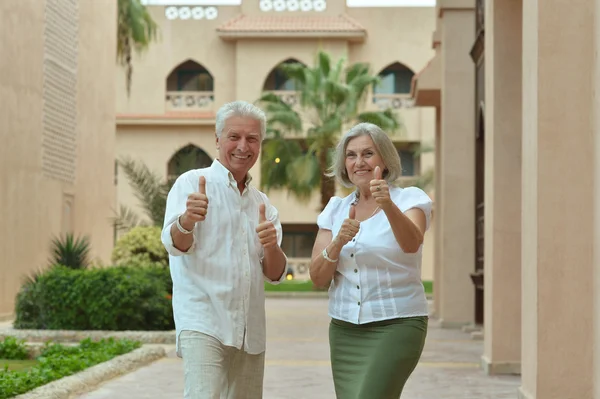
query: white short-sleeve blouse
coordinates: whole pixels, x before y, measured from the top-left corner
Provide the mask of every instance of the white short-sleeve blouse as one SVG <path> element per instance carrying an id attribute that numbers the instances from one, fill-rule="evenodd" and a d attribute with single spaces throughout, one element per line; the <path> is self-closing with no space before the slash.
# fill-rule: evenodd
<path id="1" fill-rule="evenodd" d="M 428 315 L 428 308 L 421 277 L 422 245 L 416 253 L 405 253 L 396 241 L 386 214 L 380 211 L 370 218 L 361 222 L 359 231 L 355 238 L 343 247 L 335 274 L 329 290 L 329 317 L 357 324 L 361 324 L 389 319 Z M 415 187 L 402 188 L 390 187 L 390 197 L 403 213 L 410 209 L 419 208 L 425 213 L 427 229 L 430 224 L 432 201 L 424 191 Z M 356 199 L 354 193 L 344 198 L 332 197 L 328 204 L 319 216 L 317 222 L 321 229 L 331 230 L 335 238 L 343 222 L 348 216 L 351 203 Z"/>

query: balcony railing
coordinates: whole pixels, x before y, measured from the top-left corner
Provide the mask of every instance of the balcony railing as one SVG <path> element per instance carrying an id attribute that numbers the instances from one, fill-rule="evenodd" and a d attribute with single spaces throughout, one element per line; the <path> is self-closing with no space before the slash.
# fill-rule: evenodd
<path id="1" fill-rule="evenodd" d="M 276 95 L 285 103 L 290 106 L 294 106 L 298 104 L 299 102 L 299 94 L 297 91 L 289 90 L 271 90 L 270 92 Z"/>
<path id="2" fill-rule="evenodd" d="M 295 280 L 309 280 L 310 278 L 309 273 L 309 269 L 311 258 L 288 258 L 288 268 L 291 268 L 293 271 Z"/>
<path id="3" fill-rule="evenodd" d="M 173 111 L 189 112 L 198 111 L 212 111 L 214 102 L 214 93 L 205 91 L 172 91 L 166 93 L 166 112 Z"/>
<path id="4" fill-rule="evenodd" d="M 409 94 L 379 94 L 373 93 L 373 103 L 377 105 L 380 110 L 384 110 L 390 108 L 395 109 L 408 108 L 412 108 L 414 105 L 414 100 L 410 98 Z"/>

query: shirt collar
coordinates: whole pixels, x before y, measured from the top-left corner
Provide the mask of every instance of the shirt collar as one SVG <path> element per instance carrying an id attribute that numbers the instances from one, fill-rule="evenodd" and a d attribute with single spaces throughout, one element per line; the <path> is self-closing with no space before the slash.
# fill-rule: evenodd
<path id="1" fill-rule="evenodd" d="M 214 171 L 218 179 L 226 183 L 228 183 L 234 186 L 237 186 L 237 182 L 230 171 L 217 159 L 215 159 L 212 164 L 211 167 Z M 248 187 L 253 178 L 249 172 L 246 177 L 245 186 Z"/>

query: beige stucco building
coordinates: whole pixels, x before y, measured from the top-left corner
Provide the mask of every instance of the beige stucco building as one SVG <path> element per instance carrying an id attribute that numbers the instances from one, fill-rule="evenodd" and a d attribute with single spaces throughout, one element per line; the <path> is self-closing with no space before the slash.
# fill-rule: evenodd
<path id="1" fill-rule="evenodd" d="M 177 6 L 181 2 L 166 0 L 146 0 L 149 11 L 160 27 L 160 39 L 145 53 L 135 59 L 131 96 L 125 96 L 125 75 L 119 75 L 117 89 L 117 156 L 132 158 L 143 162 L 161 176 L 171 175 L 173 158 L 180 151 L 195 150 L 206 165 L 216 156 L 215 137 L 215 112 L 222 104 L 235 100 L 256 101 L 266 91 L 275 92 L 290 103 L 296 101 L 296 94 L 290 84 L 277 68 L 281 63 L 292 60 L 312 66 L 318 49 L 328 51 L 334 58 L 345 57 L 349 63 L 368 62 L 373 73 L 382 76 L 382 82 L 367 98 L 365 110 L 395 108 L 404 126 L 393 138 L 401 155 L 406 182 L 434 166 L 434 153 L 418 153 L 419 146 L 433 144 L 435 129 L 435 109 L 431 107 L 414 107 L 410 95 L 411 80 L 415 72 L 423 68 L 435 53 L 429 44 L 436 20 L 431 7 L 375 8 L 354 8 L 346 6 L 346 0 L 266 1 L 244 1 L 237 5 L 203 6 L 198 4 L 218 4 L 219 1 L 192 1 L 190 6 Z M 283 191 L 269 191 L 269 197 L 279 211 L 284 231 L 284 249 L 295 265 L 307 265 L 317 228 L 316 219 L 319 212 L 320 197 L 317 189 L 309 202 L 300 202 Z M 119 170 L 118 181 L 118 201 L 142 213 L 125 175 Z M 426 239 L 423 280 L 433 280 L 433 228 Z M 260 161 L 251 172 L 256 184 L 260 184 Z"/>
<path id="2" fill-rule="evenodd" d="M 523 377 L 518 397 L 530 399 L 600 399 L 600 284 L 600 151 L 598 90 L 600 83 L 599 45 L 600 1 L 586 0 L 580 2 L 503 0 L 439 0 L 435 12 L 437 23 L 431 39 L 436 55 L 414 80 L 412 93 L 418 105 L 436 106 L 436 168 L 437 234 L 435 242 L 435 314 L 445 326 L 469 325 L 481 317 L 484 327 L 483 370 L 491 374 L 518 373 Z M 479 285 L 478 296 L 473 295 L 473 281 Z"/>
<path id="3" fill-rule="evenodd" d="M 114 179 L 115 124 L 116 2 L 99 2 L 95 0 L 37 0 L 33 1 L 3 0 L 0 4 L 0 150 L 0 238 L 0 318 L 11 317 L 14 310 L 14 298 L 25 275 L 48 264 L 51 237 L 68 232 L 90 236 L 93 258 L 109 261 L 113 240 L 113 229 L 110 221 L 116 202 Z"/>

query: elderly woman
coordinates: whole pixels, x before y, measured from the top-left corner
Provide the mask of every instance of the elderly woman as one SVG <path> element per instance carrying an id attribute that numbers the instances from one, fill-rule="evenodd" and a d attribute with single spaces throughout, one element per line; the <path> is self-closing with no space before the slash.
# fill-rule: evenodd
<path id="1" fill-rule="evenodd" d="M 401 188 L 391 185 L 401 174 L 401 163 L 396 149 L 387 134 L 374 124 L 360 123 L 346 133 L 339 143 L 331 174 L 345 187 L 355 187 L 355 191 L 345 198 L 333 197 L 318 218 L 319 232 L 314 245 L 310 271 L 311 278 L 316 286 L 325 286 L 330 283 L 329 294 L 329 314 L 332 319 L 329 328 L 330 352 L 335 391 L 338 399 L 386 399 L 399 398 L 407 380 L 419 361 L 426 337 L 428 320 L 428 308 L 420 273 L 423 238 L 429 224 L 431 212 L 431 199 L 417 187 Z"/>

